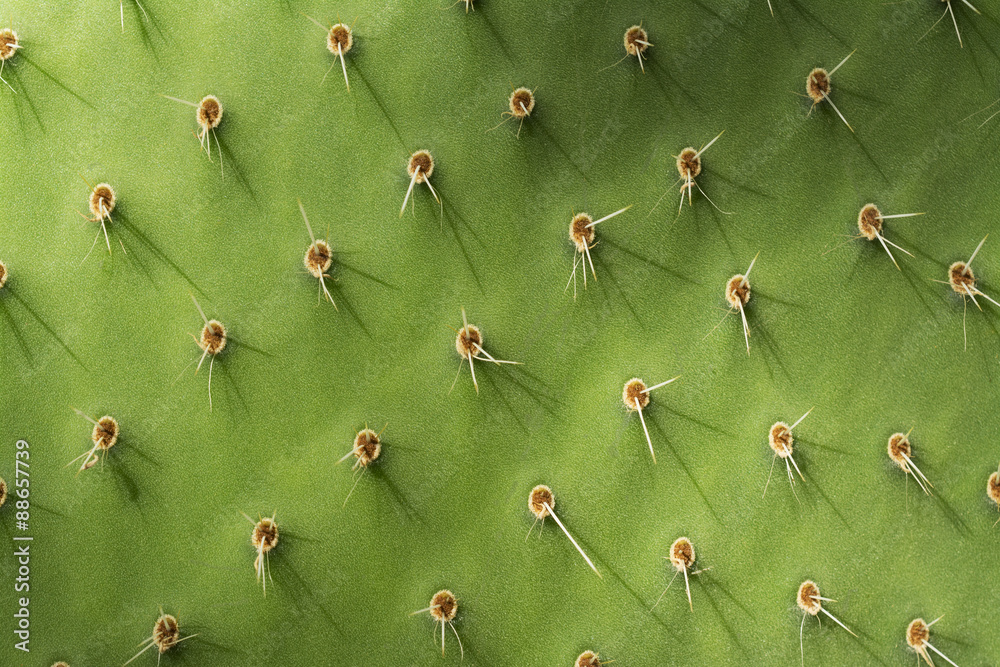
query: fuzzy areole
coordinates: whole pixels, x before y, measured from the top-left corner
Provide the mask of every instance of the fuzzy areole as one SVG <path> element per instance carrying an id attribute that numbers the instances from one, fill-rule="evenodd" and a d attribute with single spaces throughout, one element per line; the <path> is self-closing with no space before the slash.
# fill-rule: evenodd
<path id="1" fill-rule="evenodd" d="M 412 178 L 416 174 L 415 182 L 419 184 L 423 183 L 425 179 L 430 177 L 433 173 L 435 164 L 430 152 L 426 150 L 418 150 L 410 156 L 407 166 L 407 173 Z"/>
<path id="2" fill-rule="evenodd" d="M 908 626 L 906 633 L 906 641 L 909 646 L 920 651 L 924 650 L 925 645 L 930 636 L 929 625 L 921 618 L 916 618 Z"/>
<path id="3" fill-rule="evenodd" d="M 105 415 L 100 418 L 94 426 L 91 437 L 95 445 L 98 449 L 107 450 L 115 445 L 119 436 L 119 426 L 117 421 L 109 415 Z"/>
<path id="4" fill-rule="evenodd" d="M 479 350 L 477 346 L 482 347 L 483 343 L 483 336 L 481 331 L 476 325 L 470 324 L 466 324 L 457 332 L 455 345 L 457 353 L 463 358 L 474 357 L 479 354 Z"/>
<path id="5" fill-rule="evenodd" d="M 681 179 L 687 181 L 695 178 L 700 175 L 702 168 L 702 160 L 697 150 L 692 147 L 688 147 L 683 149 L 677 157 L 676 162 L 677 169 Z"/>
<path id="6" fill-rule="evenodd" d="M 778 456 L 784 458 L 791 455 L 792 451 L 793 439 L 792 433 L 789 425 L 784 422 L 779 421 L 771 427 L 768 438 L 770 446 Z"/>
<path id="7" fill-rule="evenodd" d="M 650 402 L 650 398 L 647 386 L 641 378 L 633 378 L 626 382 L 623 388 L 622 399 L 624 404 L 629 411 L 635 411 L 639 408 L 646 408 Z"/>
<path id="8" fill-rule="evenodd" d="M 514 118 L 522 119 L 530 115 L 534 109 L 535 105 L 535 98 L 531 90 L 524 87 L 520 87 L 513 91 L 509 99 L 509 105 L 510 111 Z"/>
<path id="9" fill-rule="evenodd" d="M 0 61 L 6 61 L 13 57 L 16 53 L 20 46 L 18 34 L 13 30 L 9 28 L 0 29 Z"/>
<path id="10" fill-rule="evenodd" d="M 366 428 L 357 433 L 353 447 L 353 453 L 357 459 L 357 466 L 366 467 L 373 462 L 379 457 L 381 450 L 381 442 L 380 437 L 373 429 Z"/>
<path id="11" fill-rule="evenodd" d="M 814 103 L 822 102 L 831 90 L 830 77 L 826 69 L 822 68 L 816 68 L 811 71 L 807 77 L 806 84 L 807 93 Z"/>
<path id="12" fill-rule="evenodd" d="M 812 580 L 806 580 L 800 585 L 797 596 L 797 605 L 805 613 L 816 617 L 820 612 L 821 608 L 820 593 L 817 585 Z"/>
<path id="13" fill-rule="evenodd" d="M 964 296 L 968 295 L 969 291 L 976 292 L 976 278 L 970 266 L 964 262 L 960 261 L 955 261 L 949 268 L 948 273 L 949 283 L 953 291 Z"/>
<path id="14" fill-rule="evenodd" d="M 742 274 L 738 274 L 730 278 L 726 285 L 725 296 L 726 300 L 733 309 L 738 309 L 747 304 L 751 295 L 750 283 L 746 277 Z"/>
<path id="15" fill-rule="evenodd" d="M 674 568 L 680 571 L 685 570 L 691 567 L 695 560 L 695 554 L 693 545 L 689 539 L 685 537 L 681 537 L 676 539 L 671 546 L 669 559 Z"/>
<path id="16" fill-rule="evenodd" d="M 869 203 L 864 206 L 859 213 L 858 220 L 858 226 L 859 230 L 864 237 L 871 241 L 876 239 L 882 230 L 882 214 L 876 205 Z"/>
<path id="17" fill-rule="evenodd" d="M 176 618 L 169 614 L 163 614 L 155 621 L 153 632 L 152 639 L 160 654 L 164 653 L 177 644 L 180 640 L 180 634 L 178 622 Z"/>
<path id="18" fill-rule="evenodd" d="M 1000 472 L 994 471 L 989 477 L 987 481 L 987 495 L 992 501 L 1000 506 Z"/>
<path id="19" fill-rule="evenodd" d="M 583 253 L 592 246 L 596 236 L 596 227 L 590 226 L 593 220 L 587 213 L 578 213 L 572 219 L 569 228 L 569 238 L 579 252 Z"/>
<path id="20" fill-rule="evenodd" d="M 328 34 L 327 47 L 330 52 L 335 55 L 340 55 L 345 54 L 350 51 L 353 46 L 353 32 L 350 27 L 343 23 L 339 23 L 332 26 Z"/>
<path id="21" fill-rule="evenodd" d="M 912 456 L 910 443 L 906 434 L 900 432 L 894 434 L 889 438 L 887 448 L 888 454 L 891 460 L 903 470 L 909 472 L 907 465 L 907 458 Z"/>
<path id="22" fill-rule="evenodd" d="M 109 217 L 116 205 L 116 195 L 114 190 L 108 183 L 101 183 L 92 189 L 88 202 L 89 210 L 94 217 L 94 221 L 99 221 Z"/>
<path id="23" fill-rule="evenodd" d="M 624 35 L 624 46 L 628 55 L 632 56 L 636 56 L 645 52 L 649 47 L 647 31 L 637 24 L 627 29 Z"/>
<path id="24" fill-rule="evenodd" d="M 457 615 L 458 607 L 458 601 L 454 594 L 449 590 L 441 590 L 434 594 L 431 600 L 429 612 L 434 620 L 438 622 L 449 622 L 454 620 Z"/>
<path id="25" fill-rule="evenodd" d="M 305 266 L 310 274 L 316 278 L 322 278 L 332 264 L 332 251 L 328 243 L 324 240 L 316 240 L 311 244 L 307 250 L 303 261 Z"/>
<path id="26" fill-rule="evenodd" d="M 220 124 L 223 114 L 223 109 L 221 103 L 217 97 L 213 95 L 208 95 L 201 100 L 198 106 L 196 113 L 197 123 L 206 131 L 214 129 Z"/>
<path id="27" fill-rule="evenodd" d="M 203 328 L 200 339 L 198 343 L 202 350 L 212 355 L 217 355 L 225 349 L 227 342 L 227 332 L 225 326 L 215 319 L 209 321 Z"/>
<path id="28" fill-rule="evenodd" d="M 548 486 L 544 485 L 537 485 L 531 491 L 529 495 L 528 504 L 529 510 L 535 515 L 536 519 L 543 519 L 548 516 L 555 505 L 554 494 Z"/>
<path id="29" fill-rule="evenodd" d="M 253 527 L 251 537 L 254 548 L 265 554 L 272 550 L 277 545 L 279 537 L 278 526 L 272 518 L 264 517 L 259 520 Z"/>

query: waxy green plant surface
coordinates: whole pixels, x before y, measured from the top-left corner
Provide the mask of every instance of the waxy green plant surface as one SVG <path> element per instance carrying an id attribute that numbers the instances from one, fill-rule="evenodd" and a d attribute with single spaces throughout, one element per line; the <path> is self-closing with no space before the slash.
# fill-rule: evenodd
<path id="1" fill-rule="evenodd" d="M 773 19 L 764 0 L 475 2 L 475 11 L 417 0 L 164 2 L 125 3 L 123 32 L 117 2 L 11 1 L 3 11 L 25 46 L 3 71 L 15 91 L 0 89 L 2 258 L 12 275 L 0 296 L 0 475 L 12 480 L 16 439 L 29 440 L 32 472 L 31 654 L 12 649 L 13 584 L 3 584 L 3 664 L 114 665 L 131 658 L 163 607 L 196 637 L 163 655 L 161 665 L 459 665 L 459 647 L 449 629 L 443 660 L 429 615 L 409 616 L 442 587 L 456 592 L 465 665 L 569 665 L 586 648 L 622 665 L 799 664 L 798 584 L 811 577 L 834 602 L 823 604 L 859 636 L 807 618 L 803 641 L 807 665 L 913 665 L 903 634 L 910 619 L 939 617 L 930 641 L 962 667 L 994 665 L 999 654 L 997 508 L 985 496 L 986 478 L 998 465 L 998 310 L 967 305 L 968 350 L 963 349 L 963 300 L 938 280 L 997 226 L 1000 119 L 966 118 L 998 97 L 1000 22 L 991 3 L 953 4 L 965 47 L 960 48 L 949 16 L 922 39 L 945 6 L 928 0 L 895 4 L 774 0 Z M 598 280 L 564 291 L 574 260 L 566 229 L 574 211 L 601 217 L 628 205 L 632 209 L 600 225 L 593 257 Z M 225 175 L 199 151 L 194 110 L 162 96 L 197 101 L 209 93 L 221 99 Z M 300 198 L 318 237 L 330 233 L 336 306 L 317 304 L 317 283 L 301 265 L 310 238 L 297 207 Z M 462 306 L 492 355 L 524 365 L 497 367 L 477 361 L 478 397 L 466 367 L 451 392 Z M 123 434 L 103 464 L 78 474 L 67 463 L 90 447 L 90 425 L 70 408 L 118 418 Z M 557 513 L 604 575 L 597 578 L 551 520 L 529 537 L 527 494 L 539 482 L 553 487 Z M 697 192 L 677 217 L 676 153 L 726 130 L 706 154 L 698 184 L 726 215 Z M 265 597 L 255 578 L 249 524 L 241 514 L 276 517 L 281 532 Z M 229 328 L 230 345 L 214 362 L 210 413 L 207 364 L 194 374 L 202 322 L 189 294 Z M 816 408 L 795 430 L 796 501 L 780 461 L 762 498 L 772 459 L 767 429 Z M 643 411 L 659 461 L 654 466 L 638 418 L 621 404 L 622 384 L 634 375 L 655 384 L 680 374 Z M 858 210 L 869 201 L 889 213 L 926 213 L 885 223 L 901 272 L 878 243 L 854 239 Z M 108 233 L 83 263 L 99 226 L 81 219 L 90 190 L 84 181 L 111 183 L 119 198 Z M 692 539 L 703 574 L 691 577 L 692 614 L 680 578 L 650 612 L 674 571 L 663 557 L 681 534 Z M 354 489 L 350 462 L 336 465 L 364 425 L 384 430 L 382 454 Z M 409 154 L 430 149 L 444 215 L 424 185 L 400 219 Z M 722 288 L 759 253 L 751 278 L 749 358 L 739 316 L 727 314 Z M 911 430 L 914 460 L 935 486 L 927 497 L 885 454 L 889 435 Z M 804 79 L 813 66 L 832 67 L 858 49 L 833 77 L 831 97 L 856 134 L 824 102 L 810 114 Z M 304 13 L 329 26 L 340 18 L 354 26 L 354 47 L 346 57 L 350 93 L 321 31 Z M 1000 235 L 992 235 L 972 264 L 985 294 L 1000 293 Z M 496 129 L 513 85 L 534 88 L 538 103 L 516 138 L 516 120 Z M 641 21 L 651 43 L 643 75 L 634 56 L 622 62 L 624 29 Z M 0 512 L 4 534 L 15 535 L 13 498 Z M 17 563 L 8 554 L 0 571 L 12 583 Z M 154 650 L 132 664 L 153 665 Z"/>

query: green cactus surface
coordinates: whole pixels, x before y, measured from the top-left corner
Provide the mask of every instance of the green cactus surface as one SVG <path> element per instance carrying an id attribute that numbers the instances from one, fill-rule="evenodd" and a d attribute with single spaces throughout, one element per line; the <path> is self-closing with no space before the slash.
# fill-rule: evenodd
<path id="1" fill-rule="evenodd" d="M 1 15 L 20 40 L 0 73 L 0 123 L 3 286 L 0 291 L 0 469 L 10 494 L 0 513 L 0 664 L 121 665 L 149 645 L 131 665 L 571 665 L 587 649 L 620 665 L 914 665 L 907 624 L 944 617 L 930 629 L 930 643 L 961 667 L 987 667 L 1000 661 L 998 510 L 986 483 L 1000 462 L 1000 306 L 1000 238 L 993 233 L 978 250 L 964 297 L 949 286 L 949 269 L 997 229 L 1000 117 L 992 118 L 1000 73 L 1000 13 L 987 0 L 902 2 L 779 0 L 762 0 L 625 1 L 427 0 L 222 0 L 218 2 L 10 0 Z M 556 515 L 594 565 L 595 573 L 553 519 L 535 523 L 528 495 L 540 483 L 552 488 Z M 677 377 L 637 412 L 623 403 L 623 386 L 633 377 L 651 386 Z M 888 441 L 908 432 L 910 464 L 926 475 L 928 493 L 888 455 Z M 161 611 L 177 618 L 181 643 L 163 652 L 149 640 Z M 818 584 L 823 607 L 854 633 L 795 604 L 803 580 Z M 772 423 L 795 424 L 792 468 L 768 446 Z M 677 154 L 713 141 L 692 183 L 678 181 Z M 312 275 L 302 260 L 313 239 L 330 242 L 329 278 Z M 30 592 L 15 592 L 18 537 L 31 536 Z M 17 507 L 15 455 L 30 452 L 30 510 Z M 115 446 L 92 451 L 92 422 L 107 414 L 118 422 Z M 878 236 L 859 238 L 859 211 L 871 202 L 886 216 Z M 381 435 L 376 460 L 353 457 L 355 435 L 367 426 Z M 472 362 L 455 348 L 464 313 L 481 335 Z M 30 654 L 15 648 L 20 597 L 30 597 Z M 748 301 L 727 302 L 726 283 L 753 263 Z M 210 94 L 223 106 L 217 127 L 200 127 L 194 106 Z M 327 30 L 340 20 L 352 29 L 350 50 L 331 53 Z M 834 69 L 832 74 L 813 109 L 806 80 L 812 68 Z M 597 220 L 621 211 L 581 234 L 583 256 L 568 235 L 575 213 Z M 252 522 L 274 517 L 278 539 L 256 550 Z M 674 569 L 670 546 L 683 535 L 694 547 L 694 561 Z M 435 160 L 428 188 L 426 166 L 411 179 L 407 162 L 421 148 Z M 624 32 L 642 24 L 642 60 L 626 51 Z M 225 325 L 225 341 L 200 342 L 205 319 Z M 91 210 L 92 188 L 107 183 L 115 202 Z M 447 589 L 459 605 L 425 610 L 436 591 Z M 530 111 L 508 101 L 518 86 L 531 90 Z M 323 247 L 311 269 L 324 274 Z"/>

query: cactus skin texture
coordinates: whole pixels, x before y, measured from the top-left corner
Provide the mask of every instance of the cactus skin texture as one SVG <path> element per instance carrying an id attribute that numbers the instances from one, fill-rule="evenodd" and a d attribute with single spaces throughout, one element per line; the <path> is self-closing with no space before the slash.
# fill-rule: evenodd
<path id="1" fill-rule="evenodd" d="M 799 665 L 798 584 L 812 579 L 858 638 L 808 617 L 803 630 L 806 665 L 913 665 L 904 630 L 912 619 L 945 616 L 930 641 L 961 666 L 993 664 L 1000 652 L 1000 624 L 995 623 L 1000 527 L 983 487 L 1000 459 L 998 401 L 1000 308 L 968 304 L 964 350 L 962 298 L 939 280 L 997 226 L 1000 119 L 965 118 L 997 98 L 1000 14 L 980 0 L 981 16 L 953 1 L 964 47 L 946 20 L 920 40 L 943 10 L 941 3 L 804 2 L 752 0 L 672 2 L 482 0 L 469 8 L 415 0 L 378 3 L 306 0 L 196 3 L 124 2 L 124 31 L 113 0 L 66 3 L 12 0 L 4 10 L 23 45 L 2 73 L 16 91 L 0 86 L 1 206 L 0 256 L 10 271 L 0 295 L 1 475 L 11 484 L 16 439 L 32 443 L 32 654 L 15 651 L 7 633 L 14 593 L 1 596 L 2 664 L 119 665 L 133 655 L 162 606 L 191 638 L 162 655 L 162 665 L 459 665 L 458 642 L 426 613 L 410 617 L 440 589 L 454 591 L 465 665 L 570 665 L 586 649 L 621 665 Z M 564 293 L 576 250 L 566 235 L 574 211 L 598 217 L 634 205 L 596 228 L 595 280 Z M 71 406 L 91 416 L 114 415 L 122 434 L 103 462 L 78 474 L 64 465 L 89 447 L 91 427 Z M 765 498 L 771 424 L 793 421 L 815 408 L 795 429 L 796 501 L 779 460 Z M 463 306 L 491 355 L 523 366 L 476 361 L 478 397 L 466 364 L 452 391 Z M 596 577 L 552 520 L 534 528 L 524 499 L 537 483 L 553 488 L 559 517 L 602 573 Z M 296 200 L 333 251 L 330 305 L 302 264 L 310 241 Z M 721 132 L 695 182 L 725 215 L 696 190 L 678 215 L 677 152 L 705 144 Z M 894 251 L 899 271 L 876 240 L 856 239 L 858 211 L 871 201 L 886 213 L 926 213 L 884 223 L 885 236 L 914 255 Z M 214 360 L 210 413 L 207 360 L 195 375 L 202 321 L 189 295 L 226 327 L 229 344 Z M 653 464 L 640 421 L 621 404 L 622 383 L 635 376 L 652 385 L 680 375 L 642 410 L 657 457 Z M 267 596 L 255 576 L 249 524 L 273 514 L 282 538 L 268 555 Z M 675 570 L 663 557 L 681 534 L 697 547 L 690 612 L 681 577 L 649 612 Z M 81 177 L 117 193 L 107 234 L 82 265 L 99 224 L 85 221 L 89 189 Z M 210 93 L 225 107 L 208 159 L 199 149 L 195 109 L 162 96 L 197 102 Z M 410 154 L 430 150 L 443 210 L 420 183 L 400 220 Z M 322 30 L 302 15 L 353 27 L 349 93 Z M 885 454 L 888 436 L 909 429 L 914 461 L 934 485 L 929 497 Z M 739 313 L 727 314 L 724 286 L 758 254 L 750 279 L 748 358 Z M 809 113 L 804 79 L 815 66 L 830 69 L 858 48 L 831 80 L 831 97 L 856 134 L 824 102 Z M 979 289 L 1000 293 L 1000 235 L 992 234 L 973 262 Z M 365 468 L 337 463 L 366 425 L 381 434 L 381 456 Z M 514 85 L 536 90 L 531 116 L 498 127 Z M 624 61 L 623 31 L 641 22 L 653 47 Z M 4 531 L 15 535 L 13 495 L 0 511 Z M 0 581 L 13 581 L 17 565 L 10 555 L 0 558 Z M 131 664 L 153 665 L 153 650 Z"/>

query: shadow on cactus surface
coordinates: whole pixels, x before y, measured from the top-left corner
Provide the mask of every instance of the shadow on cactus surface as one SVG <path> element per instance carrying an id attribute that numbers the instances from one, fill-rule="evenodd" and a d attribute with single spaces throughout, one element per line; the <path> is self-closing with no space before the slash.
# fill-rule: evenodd
<path id="1" fill-rule="evenodd" d="M 962 667 L 995 665 L 1000 649 L 996 612 L 1000 527 L 985 486 L 998 465 L 1000 309 L 976 293 L 981 310 L 941 282 L 997 226 L 1000 118 L 988 120 L 1000 73 L 1000 16 L 988 2 L 951 2 L 963 46 L 948 16 L 922 39 L 946 7 L 932 0 L 897 3 L 771 1 L 725 0 L 690 2 L 474 2 L 326 2 L 123 3 L 12 0 L 4 12 L 21 43 L 2 73 L 0 134 L 4 149 L 0 375 L 3 379 L 0 473 L 14 489 L 16 440 L 30 442 L 30 528 L 18 530 L 14 494 L 0 511 L 4 536 L 31 535 L 30 654 L 12 647 L 18 565 L 10 547 L 0 563 L 4 664 L 122 665 L 149 639 L 161 610 L 175 618 L 183 641 L 159 656 L 161 665 L 456 665 L 473 664 L 569 665 L 587 649 L 621 665 L 796 665 L 819 665 L 912 665 L 919 656 L 906 643 L 910 621 L 945 617 L 929 630 L 932 645 Z M 977 290 L 1000 298 L 1000 235 L 991 234 L 972 262 Z M 540 483 L 552 488 L 554 512 L 602 577 L 596 576 L 554 521 L 534 522 L 527 495 Z M 95 426 L 72 411 L 116 418 L 118 440 L 83 471 Z M 928 496 L 886 452 L 890 435 L 908 433 L 909 459 L 933 485 Z M 417 178 L 402 218 L 410 155 L 421 148 L 433 155 L 432 192 Z M 330 304 L 303 256 L 313 240 L 328 240 Z M 115 189 L 106 240 L 89 211 L 90 183 Z M 583 256 L 567 234 L 573 215 L 584 211 L 596 220 L 632 205 L 596 227 Z M 478 390 L 456 350 L 463 310 L 480 335 L 473 360 Z M 830 78 L 828 98 L 810 111 L 805 79 L 815 67 L 832 68 L 855 52 Z M 213 94 L 225 110 L 200 151 L 195 107 Z M 641 420 L 621 400 L 630 377 L 652 386 L 679 375 L 678 381 L 648 393 Z M 692 186 L 678 181 L 677 155 L 723 133 L 700 159 Z M 342 64 L 309 16 L 326 27 L 343 20 L 353 31 Z M 876 239 L 857 238 L 859 211 L 871 202 L 885 215 Z M 726 284 L 755 259 L 743 308 L 726 299 Z M 794 468 L 768 440 L 776 422 L 792 425 Z M 807 579 L 854 638 L 813 606 L 796 604 Z M 641 23 L 651 47 L 625 58 L 624 31 Z M 413 615 L 442 590 L 452 591 L 458 608 Z M 531 113 L 520 119 L 509 98 L 519 86 L 533 91 Z M 201 336 L 208 319 L 225 325 L 225 347 Z M 692 562 L 669 558 L 679 537 L 688 537 Z M 272 516 L 280 532 L 257 534 L 251 524 Z M 156 646 L 131 664 L 153 665 Z M 262 555 L 266 596 L 254 568 Z"/>

